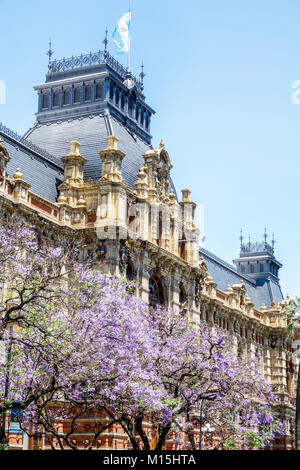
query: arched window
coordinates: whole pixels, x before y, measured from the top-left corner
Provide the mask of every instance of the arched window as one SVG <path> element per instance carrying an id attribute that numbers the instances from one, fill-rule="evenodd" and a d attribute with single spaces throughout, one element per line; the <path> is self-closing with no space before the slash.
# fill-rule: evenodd
<path id="1" fill-rule="evenodd" d="M 96 86 L 96 99 L 100 99 L 103 98 L 103 88 L 102 84 L 98 83 Z"/>
<path id="2" fill-rule="evenodd" d="M 126 268 L 126 278 L 129 282 L 134 280 L 135 276 L 135 271 L 132 263 L 131 260 L 128 260 Z"/>
<path id="3" fill-rule="evenodd" d="M 141 117 L 140 120 L 142 127 L 144 124 L 144 112 L 142 109 L 141 113 Z"/>
<path id="4" fill-rule="evenodd" d="M 65 106 L 66 105 L 70 104 L 70 92 L 67 88 L 65 91 L 64 89 L 64 98 L 63 102 Z"/>
<path id="5" fill-rule="evenodd" d="M 163 287 L 161 280 L 155 275 L 154 275 L 150 277 L 149 284 L 149 302 L 150 306 L 155 307 L 158 305 L 163 305 L 165 301 L 165 299 Z"/>
<path id="6" fill-rule="evenodd" d="M 76 87 L 74 91 L 74 103 L 79 103 L 80 101 L 80 88 L 78 87 Z"/>
<path id="7" fill-rule="evenodd" d="M 85 88 L 85 101 L 91 101 L 91 85 L 87 85 Z"/>
<path id="8" fill-rule="evenodd" d="M 57 92 L 54 92 L 53 97 L 53 107 L 58 107 L 59 105 L 59 91 L 55 91 Z"/>
<path id="9" fill-rule="evenodd" d="M 125 98 L 123 94 L 121 96 L 121 109 L 124 109 L 125 103 Z"/>
<path id="10" fill-rule="evenodd" d="M 139 109 L 137 105 L 136 109 L 135 118 L 137 122 L 139 119 Z"/>
<path id="11" fill-rule="evenodd" d="M 44 108 L 48 108 L 49 106 L 49 96 L 46 92 L 44 95 L 43 93 L 43 98 L 42 107 Z"/>
<path id="12" fill-rule="evenodd" d="M 179 300 L 180 304 L 184 304 L 187 300 L 187 296 L 186 291 L 182 282 L 180 282 L 179 287 Z"/>
<path id="13" fill-rule="evenodd" d="M 186 239 L 184 231 L 182 234 L 182 238 L 183 239 L 179 240 L 179 255 L 182 259 L 186 259 Z"/>
<path id="14" fill-rule="evenodd" d="M 149 125 L 149 116 L 147 113 L 145 120 L 145 126 L 148 131 Z"/>

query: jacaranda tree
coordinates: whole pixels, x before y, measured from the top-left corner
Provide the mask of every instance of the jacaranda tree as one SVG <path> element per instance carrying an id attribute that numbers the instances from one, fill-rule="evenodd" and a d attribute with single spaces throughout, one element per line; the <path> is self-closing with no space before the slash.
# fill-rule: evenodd
<path id="1" fill-rule="evenodd" d="M 127 435 L 134 450 L 162 449 L 169 438 L 179 431 L 187 437 L 191 447 L 196 448 L 196 431 L 200 407 L 204 410 L 205 420 L 214 430 L 216 442 L 228 448 L 263 448 L 283 429 L 273 416 L 272 405 L 275 400 L 270 386 L 263 378 L 254 359 L 238 359 L 231 338 L 207 326 L 191 324 L 184 313 L 160 308 L 152 309 L 134 296 L 134 286 L 122 280 L 103 276 L 97 267 L 88 262 L 80 262 L 68 251 L 54 246 L 41 246 L 35 232 L 25 224 L 3 221 L 0 231 L 0 256 L 3 293 L 0 305 L 0 327 L 1 339 L 6 346 L 7 355 L 0 367 L 0 410 L 3 414 L 13 407 L 23 412 L 19 425 L 31 436 L 44 435 L 48 444 L 54 449 L 98 448 L 100 435 L 117 423 Z M 82 418 L 88 418 L 89 437 L 84 443 L 75 436 L 82 425 Z M 2 429 L 1 443 L 8 438 Z"/>

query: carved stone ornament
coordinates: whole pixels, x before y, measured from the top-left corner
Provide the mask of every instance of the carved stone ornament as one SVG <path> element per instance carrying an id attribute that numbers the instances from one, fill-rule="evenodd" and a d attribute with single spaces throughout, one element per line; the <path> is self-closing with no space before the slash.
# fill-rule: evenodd
<path id="1" fill-rule="evenodd" d="M 104 242 L 99 242 L 96 247 L 96 249 L 95 251 L 97 259 L 102 261 L 105 258 L 106 254 L 107 251 L 106 246 Z"/>
<path id="2" fill-rule="evenodd" d="M 277 344 L 277 339 L 279 339 L 272 335 L 269 335 L 268 340 L 269 347 L 273 348 L 271 349 L 275 349 L 275 348 Z"/>

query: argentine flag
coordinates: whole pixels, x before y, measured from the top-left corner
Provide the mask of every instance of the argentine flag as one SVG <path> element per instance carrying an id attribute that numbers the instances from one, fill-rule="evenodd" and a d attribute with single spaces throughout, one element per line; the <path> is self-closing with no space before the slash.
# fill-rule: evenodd
<path id="1" fill-rule="evenodd" d="M 113 40 L 117 47 L 117 53 L 128 53 L 130 50 L 130 29 L 131 15 L 131 11 L 128 11 L 119 21 L 117 26 L 114 31 L 112 36 Z"/>

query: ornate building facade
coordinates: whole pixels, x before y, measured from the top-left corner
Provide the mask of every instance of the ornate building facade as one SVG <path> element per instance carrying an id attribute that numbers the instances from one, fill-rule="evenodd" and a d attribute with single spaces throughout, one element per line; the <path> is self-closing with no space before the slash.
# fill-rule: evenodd
<path id="1" fill-rule="evenodd" d="M 240 256 L 230 265 L 198 245 L 199 231 L 194 222 L 195 204 L 188 189 L 183 189 L 180 201 L 170 175 L 172 164 L 163 140 L 156 148 L 151 145 L 151 120 L 155 112 L 146 102 L 143 83 L 144 73 L 139 79 L 128 73 L 108 52 L 103 52 L 50 62 L 45 83 L 34 88 L 39 96 L 35 125 L 22 137 L 0 125 L 0 203 L 2 212 L 20 214 L 34 223 L 42 240 L 54 240 L 73 249 L 82 260 L 90 256 L 99 261 L 99 269 L 112 276 L 123 276 L 136 281 L 136 295 L 152 305 L 162 304 L 185 309 L 192 322 L 204 322 L 231 333 L 234 337 L 238 355 L 259 355 L 263 373 L 274 388 L 280 399 L 276 412 L 289 424 L 286 436 L 276 444 L 281 448 L 291 448 L 294 430 L 293 423 L 295 400 L 295 372 L 292 361 L 292 344 L 287 340 L 286 323 L 281 311 L 288 300 L 283 298 L 277 273 L 281 267 L 274 254 L 274 244 L 264 243 L 241 243 Z M 126 437 L 113 430 L 104 435 L 103 448 L 126 448 Z M 10 443 L 16 449 L 29 445 L 22 435 L 10 432 Z M 84 429 L 76 436 L 80 443 L 88 438 L 88 432 Z"/>

